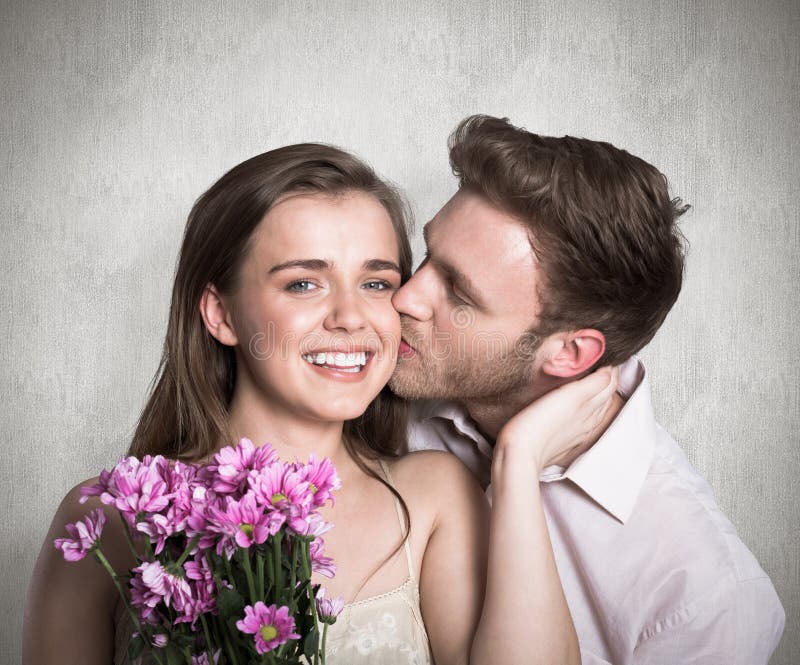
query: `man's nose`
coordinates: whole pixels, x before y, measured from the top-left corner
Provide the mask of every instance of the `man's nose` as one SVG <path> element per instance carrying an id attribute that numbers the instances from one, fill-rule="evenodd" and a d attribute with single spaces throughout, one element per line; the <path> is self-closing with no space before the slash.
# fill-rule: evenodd
<path id="1" fill-rule="evenodd" d="M 399 289 L 395 293 L 392 298 L 392 303 L 398 313 L 420 321 L 428 321 L 432 316 L 431 291 L 427 266 L 423 266 Z"/>

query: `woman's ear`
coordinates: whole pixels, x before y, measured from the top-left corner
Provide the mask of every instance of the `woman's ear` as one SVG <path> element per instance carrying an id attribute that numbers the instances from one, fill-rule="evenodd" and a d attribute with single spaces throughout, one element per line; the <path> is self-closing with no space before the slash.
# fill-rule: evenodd
<path id="1" fill-rule="evenodd" d="M 605 352 L 605 337 L 600 331 L 593 329 L 584 329 L 563 334 L 560 339 L 561 343 L 558 349 L 544 361 L 541 368 L 542 372 L 551 376 L 565 378 L 571 378 L 579 376 L 595 365 Z"/>
<path id="2" fill-rule="evenodd" d="M 221 343 L 227 346 L 234 346 L 238 344 L 238 338 L 234 329 L 231 314 L 224 301 L 214 285 L 210 283 L 206 286 L 202 295 L 199 307 L 205 325 L 210 334 Z"/>

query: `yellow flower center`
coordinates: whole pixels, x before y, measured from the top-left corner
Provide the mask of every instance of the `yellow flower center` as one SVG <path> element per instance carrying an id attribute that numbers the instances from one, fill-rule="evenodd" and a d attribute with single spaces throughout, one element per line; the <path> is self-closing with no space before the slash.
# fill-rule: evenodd
<path id="1" fill-rule="evenodd" d="M 276 505 L 282 501 L 286 501 L 287 497 L 282 493 L 276 493 L 272 495 L 271 499 L 272 505 Z"/>
<path id="2" fill-rule="evenodd" d="M 273 640 L 278 634 L 278 632 L 274 625 L 269 625 L 261 626 L 260 633 L 262 639 L 266 642 Z"/>
<path id="3" fill-rule="evenodd" d="M 316 494 L 318 490 L 318 487 L 313 483 L 309 483 L 309 489 L 311 490 L 312 494 Z"/>
<path id="4" fill-rule="evenodd" d="M 252 537 L 254 528 L 253 525 L 243 523 L 239 525 L 240 530 L 248 537 Z"/>

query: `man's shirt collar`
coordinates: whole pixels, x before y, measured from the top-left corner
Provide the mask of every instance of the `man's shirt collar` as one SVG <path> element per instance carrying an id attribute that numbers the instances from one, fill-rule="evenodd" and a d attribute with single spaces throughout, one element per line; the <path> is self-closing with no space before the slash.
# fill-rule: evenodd
<path id="1" fill-rule="evenodd" d="M 649 385 L 643 365 L 635 356 L 620 366 L 619 391 L 627 401 L 609 427 L 592 447 L 573 461 L 567 468 L 552 466 L 545 468 L 539 477 L 542 482 L 570 480 L 608 512 L 623 523 L 630 517 L 652 461 L 657 433 L 655 420 L 653 415 Z M 451 421 L 458 432 L 473 441 L 484 456 L 492 458 L 492 447 L 478 429 L 464 407 L 456 402 L 444 401 L 431 401 L 420 405 L 420 419 L 442 418 Z"/>

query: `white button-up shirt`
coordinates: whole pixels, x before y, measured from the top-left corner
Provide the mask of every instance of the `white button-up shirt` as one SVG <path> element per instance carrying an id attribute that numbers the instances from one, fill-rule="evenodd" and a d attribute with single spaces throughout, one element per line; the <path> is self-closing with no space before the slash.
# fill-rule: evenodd
<path id="1" fill-rule="evenodd" d="M 785 613 L 770 580 L 717 505 L 710 485 L 696 472 L 672 437 L 655 422 L 645 370 L 635 357 L 621 367 L 620 392 L 628 401 L 596 444 L 566 468 L 548 467 L 541 473 L 542 498 L 560 575 L 579 639 L 583 665 L 614 664 L 680 665 L 684 664 L 755 665 L 767 663 L 783 632 Z M 409 450 L 435 449 L 453 452 L 474 473 L 491 498 L 490 475 L 492 449 L 462 406 L 449 402 L 423 401 L 415 403 L 409 429 Z"/>

